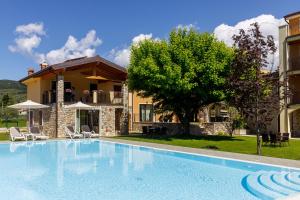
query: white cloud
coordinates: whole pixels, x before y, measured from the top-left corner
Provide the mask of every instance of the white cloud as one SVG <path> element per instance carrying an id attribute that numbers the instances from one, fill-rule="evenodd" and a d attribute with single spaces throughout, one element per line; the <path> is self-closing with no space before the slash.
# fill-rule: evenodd
<path id="1" fill-rule="evenodd" d="M 227 45 L 232 46 L 233 44 L 232 36 L 235 34 L 238 34 L 240 29 L 248 29 L 250 25 L 256 22 L 259 24 L 261 31 L 264 36 L 271 35 L 274 37 L 274 41 L 277 48 L 278 48 L 279 42 L 279 37 L 278 26 L 282 25 L 285 21 L 282 19 L 278 19 L 271 15 L 260 15 L 260 16 L 253 18 L 245 20 L 239 22 L 233 26 L 228 25 L 226 24 L 222 24 L 216 27 L 214 31 L 215 36 L 220 40 L 225 42 Z M 277 67 L 279 63 L 279 54 L 278 49 L 274 56 L 270 56 L 268 59 L 270 64 L 274 63 L 274 67 Z"/>
<path id="2" fill-rule="evenodd" d="M 140 34 L 136 36 L 132 39 L 132 43 L 134 44 L 138 44 L 139 42 L 149 39 L 153 38 L 152 37 L 152 33 L 148 34 Z"/>
<path id="3" fill-rule="evenodd" d="M 109 56 L 112 60 L 114 62 L 119 65 L 124 66 L 128 66 L 130 61 L 130 46 L 126 46 L 125 48 L 121 49 L 112 49 L 109 54 Z M 152 39 L 152 33 L 148 34 L 140 34 L 136 36 L 132 39 L 132 44 L 130 45 L 137 45 L 142 41 L 149 39 Z M 155 40 L 158 40 L 158 38 L 155 38 Z"/>
<path id="4" fill-rule="evenodd" d="M 70 34 L 65 44 L 60 48 L 52 50 L 46 53 L 37 52 L 36 50 L 39 46 L 42 40 L 42 36 L 46 34 L 42 23 L 32 23 L 30 24 L 17 26 L 16 29 L 17 38 L 15 40 L 13 45 L 9 45 L 8 49 L 14 53 L 20 53 L 27 56 L 31 57 L 38 63 L 45 61 L 51 64 L 62 62 L 68 59 L 85 56 L 90 57 L 96 55 L 96 48 L 103 43 L 97 36 L 95 30 L 90 30 L 86 35 L 86 36 L 79 40 Z"/>
<path id="5" fill-rule="evenodd" d="M 18 33 L 26 35 L 36 34 L 39 35 L 44 35 L 45 33 L 43 23 L 32 23 L 25 25 L 21 25 L 17 26 L 15 31 Z"/>
<path id="6" fill-rule="evenodd" d="M 16 39 L 14 40 L 15 44 L 13 45 L 9 45 L 8 49 L 12 52 L 16 53 L 20 53 L 26 55 L 28 55 L 34 57 L 38 57 L 34 51 L 34 49 L 38 47 L 40 45 L 41 41 L 41 36 L 46 34 L 43 27 L 43 23 L 29 23 L 31 24 L 17 26 L 15 31 L 17 35 Z"/>
<path id="7" fill-rule="evenodd" d="M 48 54 L 44 54 L 44 58 L 47 62 L 52 64 L 62 62 L 68 59 L 72 59 L 77 57 L 81 57 L 85 56 L 90 57 L 95 55 L 96 53 L 96 47 L 97 47 L 102 44 L 102 40 L 100 40 L 96 35 L 96 30 L 92 30 L 87 33 L 85 37 L 78 41 L 74 36 L 69 36 L 68 39 L 64 45 L 64 46 L 58 49 L 52 50 L 47 53 Z"/>
<path id="8" fill-rule="evenodd" d="M 195 24 L 190 24 L 182 25 L 184 24 L 180 24 L 176 26 L 176 29 L 185 29 L 189 30 L 192 29 L 196 29 L 196 30 L 200 28 Z"/>

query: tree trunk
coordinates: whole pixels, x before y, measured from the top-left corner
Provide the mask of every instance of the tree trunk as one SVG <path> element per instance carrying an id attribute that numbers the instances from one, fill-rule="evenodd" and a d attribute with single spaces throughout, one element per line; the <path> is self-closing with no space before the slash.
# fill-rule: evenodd
<path id="1" fill-rule="evenodd" d="M 190 135 L 190 123 L 188 119 L 187 120 L 183 122 L 184 134 L 185 135 Z"/>
<path id="2" fill-rule="evenodd" d="M 261 155 L 261 141 L 259 132 L 257 132 L 257 154 L 260 155 Z"/>

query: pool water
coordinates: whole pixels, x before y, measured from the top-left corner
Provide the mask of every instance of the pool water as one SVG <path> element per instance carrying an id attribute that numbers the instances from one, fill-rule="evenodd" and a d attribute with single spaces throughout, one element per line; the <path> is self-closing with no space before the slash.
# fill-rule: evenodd
<path id="1" fill-rule="evenodd" d="M 297 170 L 237 161 L 155 149 L 143 147 L 107 142 L 99 140 L 64 140 L 62 141 L 34 142 L 24 142 L 0 144 L 0 199 L 11 200 L 94 200 L 138 200 L 142 199 L 153 200 L 168 199 L 177 200 L 239 200 L 272 199 L 284 198 L 300 191 L 300 174 Z"/>

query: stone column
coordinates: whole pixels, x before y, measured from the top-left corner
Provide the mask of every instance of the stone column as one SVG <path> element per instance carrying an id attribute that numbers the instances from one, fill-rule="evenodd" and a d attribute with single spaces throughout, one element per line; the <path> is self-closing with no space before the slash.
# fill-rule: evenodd
<path id="1" fill-rule="evenodd" d="M 127 135 L 129 132 L 129 118 L 128 120 L 129 113 L 128 100 L 129 102 L 128 87 L 126 83 L 123 83 L 122 87 L 123 99 L 123 112 L 121 118 L 121 127 L 120 134 L 123 135 Z"/>
<path id="2" fill-rule="evenodd" d="M 65 118 L 64 113 L 64 76 L 62 75 L 57 75 L 56 95 L 57 117 L 57 121 L 56 119 L 57 125 L 57 134 L 56 132 L 57 137 L 63 137 L 64 135 Z"/>

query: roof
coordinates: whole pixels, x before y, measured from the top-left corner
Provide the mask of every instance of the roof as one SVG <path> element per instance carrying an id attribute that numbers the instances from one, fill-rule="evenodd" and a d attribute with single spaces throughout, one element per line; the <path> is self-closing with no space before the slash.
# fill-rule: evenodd
<path id="1" fill-rule="evenodd" d="M 300 14 L 300 11 L 296 11 L 298 12 L 294 12 L 289 14 L 283 17 L 285 18 L 285 19 L 290 17 L 296 15 Z"/>
<path id="2" fill-rule="evenodd" d="M 127 75 L 127 71 L 125 68 L 118 65 L 103 58 L 98 55 L 97 56 L 91 57 L 81 57 L 64 61 L 64 62 L 52 65 L 49 66 L 30 75 L 25 77 L 18 81 L 22 82 L 31 78 L 33 78 L 38 77 L 46 73 L 50 72 L 54 72 L 58 70 L 64 70 L 73 67 L 87 64 L 92 63 L 102 63 L 121 72 L 122 73 L 126 73 Z"/>

